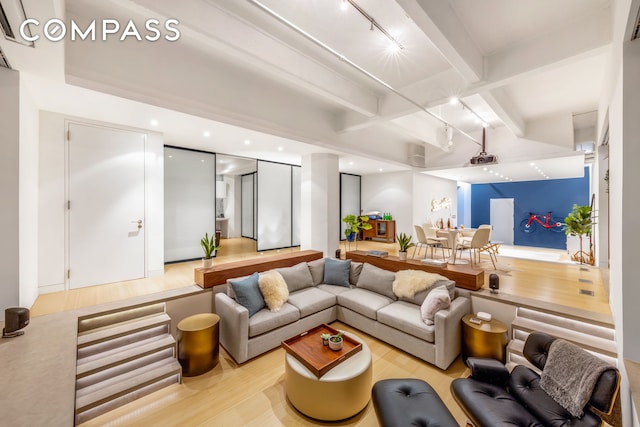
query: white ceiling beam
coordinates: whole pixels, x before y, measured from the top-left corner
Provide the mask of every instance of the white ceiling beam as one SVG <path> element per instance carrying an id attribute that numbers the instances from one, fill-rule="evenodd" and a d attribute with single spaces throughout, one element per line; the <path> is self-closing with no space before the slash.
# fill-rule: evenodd
<path id="1" fill-rule="evenodd" d="M 435 46 L 467 82 L 475 82 L 483 79 L 483 58 L 480 52 L 451 7 L 449 1 L 417 0 L 397 0 L 398 4 L 402 7 L 408 15 L 427 36 Z"/>
<path id="2" fill-rule="evenodd" d="M 444 136 L 444 132 L 439 137 L 438 130 L 443 128 L 442 124 L 434 118 L 426 115 L 413 114 L 392 120 L 385 123 L 385 126 L 392 128 L 400 133 L 414 143 L 419 142 L 429 144 L 442 149 L 446 148 L 443 144 Z"/>
<path id="3" fill-rule="evenodd" d="M 485 58 L 486 82 L 480 84 L 484 90 L 506 85 L 511 81 L 539 73 L 571 63 L 601 52 L 610 45 L 612 39 L 611 18 L 610 9 L 606 9 L 605 13 L 599 11 L 553 31 L 541 35 L 535 39 L 529 40 Z"/>
<path id="4" fill-rule="evenodd" d="M 505 123 L 516 135 L 523 134 L 526 130 L 523 120 L 515 110 L 505 93 L 497 90 L 517 80 L 574 62 L 580 61 L 589 56 L 599 54 L 611 44 L 611 26 L 609 12 L 590 15 L 556 31 L 553 31 L 503 52 L 498 53 L 484 59 L 487 76 L 485 80 L 468 85 L 453 69 L 399 90 L 422 105 L 430 107 L 445 103 L 453 95 L 463 97 L 478 93 L 483 96 Z M 416 112 L 416 107 L 392 94 L 381 96 L 379 116 L 363 119 L 362 115 L 348 114 L 343 117 L 342 131 L 351 131 Z M 402 2 L 416 2 L 413 0 L 398 0 Z"/>
<path id="5" fill-rule="evenodd" d="M 526 131 L 526 127 L 524 119 L 513 105 L 512 101 L 504 88 L 500 87 L 492 90 L 481 92 L 480 95 L 494 112 L 510 130 L 514 133 L 516 137 L 523 137 Z"/>
<path id="6" fill-rule="evenodd" d="M 324 98 L 367 117 L 372 117 L 378 113 L 378 99 L 375 93 L 362 86 L 355 83 L 261 30 L 221 8 L 213 2 L 194 2 L 186 9 L 180 2 L 161 0 L 153 1 L 137 0 L 141 10 L 150 9 L 166 17 L 183 17 L 188 24 L 181 23 L 182 43 L 191 40 L 200 43 L 201 48 L 216 50 L 259 69 L 288 84 L 293 84 L 303 90 Z"/>

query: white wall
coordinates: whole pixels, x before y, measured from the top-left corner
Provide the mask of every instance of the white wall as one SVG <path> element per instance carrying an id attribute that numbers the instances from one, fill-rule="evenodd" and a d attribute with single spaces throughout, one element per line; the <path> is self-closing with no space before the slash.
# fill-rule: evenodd
<path id="1" fill-rule="evenodd" d="M 20 306 L 31 307 L 38 296 L 38 271 L 35 267 L 38 262 L 38 196 L 39 192 L 38 169 L 39 112 L 28 90 L 21 80 L 20 89 L 20 141 L 19 164 L 19 236 Z"/>
<path id="2" fill-rule="evenodd" d="M 457 182 L 427 175 L 419 173 L 415 173 L 414 178 L 413 199 L 414 203 L 413 212 L 413 218 L 414 224 L 434 223 L 442 218 L 446 226 L 449 217 L 453 226 L 457 226 Z M 432 206 L 431 204 L 432 200 L 441 200 L 445 197 L 451 199 L 451 208 L 432 212 L 431 210 Z"/>
<path id="3" fill-rule="evenodd" d="M 2 154 L 0 158 L 0 210 L 0 224 L 2 228 L 2 237 L 0 241 L 0 319 L 4 320 L 4 308 L 15 306 L 19 304 L 19 206 L 19 110 L 20 92 L 19 73 L 0 67 L 0 129 L 0 140 L 2 144 Z"/>
<path id="4" fill-rule="evenodd" d="M 362 190 L 361 194 L 362 208 L 364 212 L 372 211 L 389 212 L 396 222 L 396 233 L 405 233 L 411 235 L 415 234 L 413 228 L 414 223 L 412 206 L 413 204 L 413 171 L 405 172 L 385 173 L 366 175 L 362 176 L 361 186 Z"/>
<path id="5" fill-rule="evenodd" d="M 38 236 L 39 246 L 37 267 L 38 271 L 39 293 L 60 291 L 65 289 L 65 242 L 66 236 L 65 193 L 65 131 L 66 121 L 71 120 L 116 128 L 119 126 L 61 115 L 56 113 L 40 111 L 39 178 Z M 146 171 L 146 199 L 145 203 L 147 232 L 146 276 L 152 276 L 164 273 L 164 224 L 163 137 L 156 133 L 121 127 L 131 131 L 145 132 L 147 136 Z"/>

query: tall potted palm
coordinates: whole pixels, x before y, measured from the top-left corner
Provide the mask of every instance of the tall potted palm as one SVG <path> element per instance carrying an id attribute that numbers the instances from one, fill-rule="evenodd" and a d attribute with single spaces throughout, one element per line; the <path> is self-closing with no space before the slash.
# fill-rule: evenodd
<path id="1" fill-rule="evenodd" d="M 588 253 L 583 250 L 583 235 L 591 236 L 593 223 L 591 206 L 586 205 L 581 206 L 574 204 L 572 210 L 564 221 L 566 235 L 576 235 L 579 237 L 580 247 L 580 251 L 572 255 L 572 260 L 580 262 L 580 264 L 587 263 L 593 265 L 594 261 L 591 247 Z"/>

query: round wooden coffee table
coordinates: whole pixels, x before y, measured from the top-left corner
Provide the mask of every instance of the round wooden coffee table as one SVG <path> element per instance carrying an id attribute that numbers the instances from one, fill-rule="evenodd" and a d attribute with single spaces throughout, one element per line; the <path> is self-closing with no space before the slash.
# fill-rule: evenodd
<path id="1" fill-rule="evenodd" d="M 293 356 L 286 352 L 285 361 L 285 388 L 288 399 L 295 408 L 303 414 L 315 419 L 327 421 L 335 421 L 352 417 L 364 409 L 370 400 L 372 384 L 372 372 L 371 353 L 367 345 L 349 332 L 350 337 L 355 339 L 362 343 L 362 350 L 339 364 L 319 378 Z"/>

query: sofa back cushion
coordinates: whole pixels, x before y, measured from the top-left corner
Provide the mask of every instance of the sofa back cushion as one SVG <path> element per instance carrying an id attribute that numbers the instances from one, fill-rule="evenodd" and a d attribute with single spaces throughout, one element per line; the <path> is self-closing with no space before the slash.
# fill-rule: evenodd
<path id="1" fill-rule="evenodd" d="M 362 270 L 358 278 L 357 287 L 369 290 L 392 299 L 393 300 L 397 300 L 397 298 L 393 291 L 393 283 L 395 279 L 395 273 L 387 270 L 385 270 L 368 263 L 364 263 Z"/>
<path id="2" fill-rule="evenodd" d="M 325 258 L 324 273 L 323 283 L 348 287 L 350 287 L 349 279 L 351 266 L 351 260 L 341 260 L 330 258 Z"/>
<path id="3" fill-rule="evenodd" d="M 295 291 L 313 286 L 314 282 L 313 278 L 307 263 L 303 262 L 291 267 L 281 268 L 276 269 L 282 276 L 287 285 L 288 289 L 290 293 Z"/>
<path id="4" fill-rule="evenodd" d="M 307 265 L 313 280 L 313 285 L 316 286 L 323 283 L 325 259 L 318 259 L 313 261 L 307 262 Z"/>
<path id="5" fill-rule="evenodd" d="M 351 261 L 350 271 L 349 278 L 350 283 L 355 286 L 357 283 L 359 279 L 363 267 L 363 263 Z"/>

